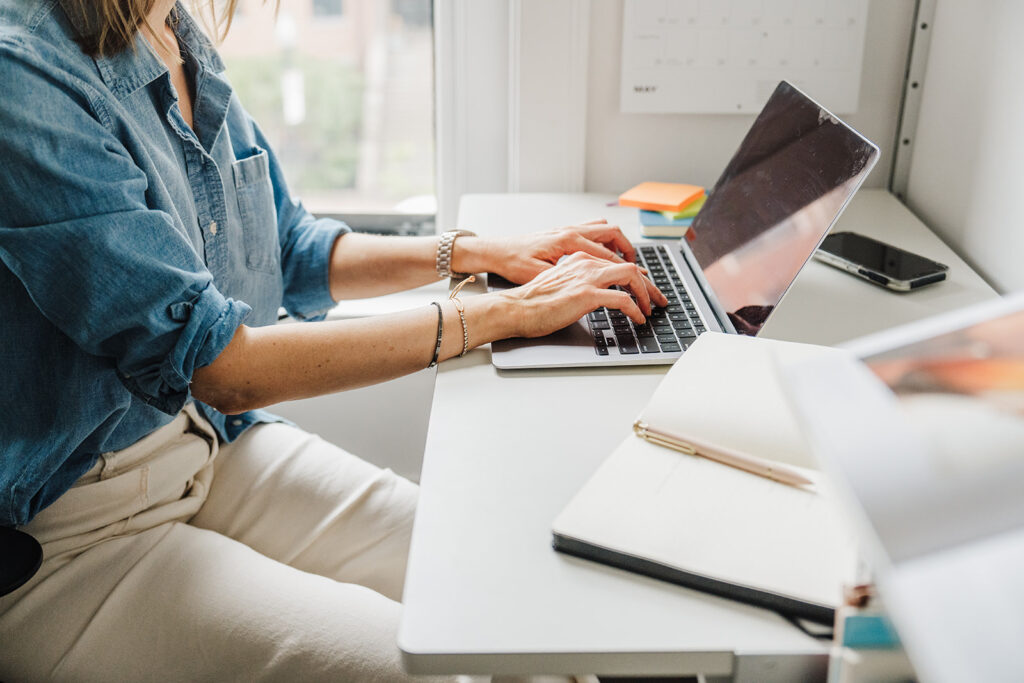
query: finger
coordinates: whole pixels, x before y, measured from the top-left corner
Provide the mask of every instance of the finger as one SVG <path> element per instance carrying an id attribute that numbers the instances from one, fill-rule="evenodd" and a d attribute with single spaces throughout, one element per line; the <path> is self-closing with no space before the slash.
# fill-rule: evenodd
<path id="1" fill-rule="evenodd" d="M 618 226 L 610 225 L 590 225 L 580 232 L 584 237 L 600 243 L 612 250 L 621 253 L 624 259 L 630 262 L 635 262 L 636 254 L 633 246 Z"/>
<path id="2" fill-rule="evenodd" d="M 645 283 L 646 279 L 640 272 L 638 267 L 634 264 L 623 263 L 605 268 L 608 279 L 605 286 L 618 285 L 628 288 L 636 300 L 641 310 L 647 315 L 651 313 L 651 296 Z"/>
<path id="3" fill-rule="evenodd" d="M 634 267 L 634 272 L 628 285 L 645 315 L 650 315 L 652 308 L 652 292 L 648 290 L 647 283 L 649 282 L 645 276 L 641 273 L 639 267 Z"/>
<path id="4" fill-rule="evenodd" d="M 626 292 L 618 290 L 604 289 L 594 289 L 594 308 L 604 307 L 617 309 L 623 312 L 634 322 L 641 325 L 645 323 L 646 319 L 639 307 L 630 295 Z"/>
<path id="5" fill-rule="evenodd" d="M 668 301 L 667 296 L 651 280 L 647 271 L 641 268 L 644 275 L 644 279 L 647 289 L 651 296 L 651 300 L 658 306 L 668 306 Z"/>
<path id="6" fill-rule="evenodd" d="M 640 282 L 647 294 L 652 305 L 663 306 L 668 306 L 668 301 L 667 296 L 651 281 L 646 270 L 638 267 L 641 274 L 640 278 Z"/>
<path id="7" fill-rule="evenodd" d="M 624 259 L 614 252 L 604 246 L 585 237 L 577 234 L 572 241 L 572 245 L 576 251 L 581 251 L 606 261 L 610 261 L 616 263 L 625 263 Z"/>
<path id="8" fill-rule="evenodd" d="M 579 225 L 585 226 L 601 224 L 607 224 L 607 219 L 602 218 L 600 219 L 596 219 L 583 222 L 578 224 Z"/>

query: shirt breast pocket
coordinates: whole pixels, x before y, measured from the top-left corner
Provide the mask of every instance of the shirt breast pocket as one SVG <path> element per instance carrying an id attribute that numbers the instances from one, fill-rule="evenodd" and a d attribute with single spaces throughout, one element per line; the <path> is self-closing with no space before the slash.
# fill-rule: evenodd
<path id="1" fill-rule="evenodd" d="M 276 209 L 274 201 L 273 187 L 270 180 L 268 154 L 264 149 L 254 146 L 252 156 L 233 162 L 232 169 L 245 249 L 246 265 L 253 270 L 273 273 L 278 271 L 279 255 Z"/>

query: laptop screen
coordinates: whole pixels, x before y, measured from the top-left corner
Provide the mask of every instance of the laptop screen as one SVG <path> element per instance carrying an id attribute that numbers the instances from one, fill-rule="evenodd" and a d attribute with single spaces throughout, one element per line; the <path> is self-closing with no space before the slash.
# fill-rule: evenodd
<path id="1" fill-rule="evenodd" d="M 878 158 L 878 148 L 785 81 L 775 90 L 715 186 L 687 234 L 686 241 L 702 271 L 710 293 L 728 317 L 739 334 L 756 335 Z"/>

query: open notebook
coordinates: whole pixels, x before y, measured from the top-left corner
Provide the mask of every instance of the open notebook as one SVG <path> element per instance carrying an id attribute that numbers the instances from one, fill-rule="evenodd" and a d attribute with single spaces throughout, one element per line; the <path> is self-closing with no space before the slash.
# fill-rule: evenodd
<path id="1" fill-rule="evenodd" d="M 789 465 L 814 482 L 811 487 L 793 487 L 698 456 L 688 455 L 648 442 L 623 425 L 624 439 L 553 522 L 554 547 L 560 551 L 779 611 L 792 616 L 830 623 L 841 600 L 843 585 L 856 581 L 857 553 L 853 538 L 813 464 L 777 378 L 775 367 L 780 358 L 788 360 L 840 352 L 823 347 L 716 333 L 703 334 L 665 377 L 639 419 L 653 426 L 709 443 Z"/>

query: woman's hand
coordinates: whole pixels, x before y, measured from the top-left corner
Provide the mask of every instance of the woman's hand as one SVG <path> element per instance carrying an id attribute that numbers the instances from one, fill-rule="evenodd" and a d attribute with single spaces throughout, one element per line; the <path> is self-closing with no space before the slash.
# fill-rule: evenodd
<path id="1" fill-rule="evenodd" d="M 543 271 L 524 285 L 506 290 L 497 295 L 511 300 L 514 323 L 513 335 L 523 337 L 537 337 L 562 329 L 592 311 L 601 307 L 619 309 L 637 324 L 643 324 L 653 305 L 664 306 L 668 303 L 666 297 L 644 276 L 638 265 L 620 260 L 614 261 L 580 251 L 565 258 L 558 264 Z M 615 285 L 621 286 L 622 290 L 609 288 Z"/>
<path id="2" fill-rule="evenodd" d="M 633 262 L 636 258 L 633 247 L 617 226 L 607 224 L 605 219 L 532 234 L 502 238 L 459 237 L 453 251 L 453 269 L 457 272 L 493 272 L 516 284 L 528 283 L 541 272 L 554 266 L 562 257 L 579 252 L 613 263 Z"/>

